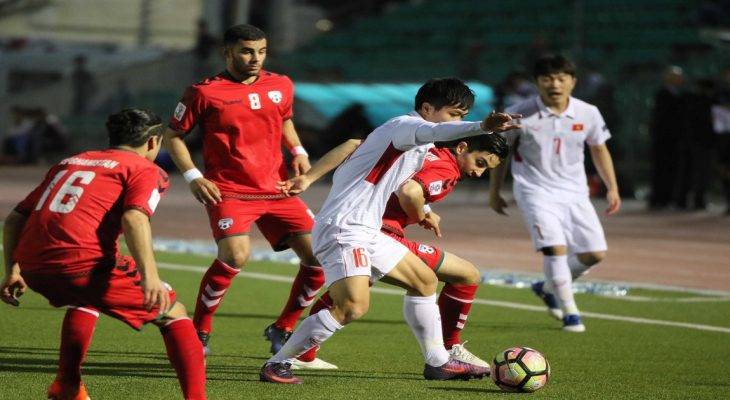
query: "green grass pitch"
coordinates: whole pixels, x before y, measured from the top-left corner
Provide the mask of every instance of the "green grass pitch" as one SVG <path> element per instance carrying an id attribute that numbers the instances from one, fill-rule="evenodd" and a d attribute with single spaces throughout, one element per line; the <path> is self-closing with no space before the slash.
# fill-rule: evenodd
<path id="1" fill-rule="evenodd" d="M 462 337 L 470 341 L 466 347 L 486 359 L 509 346 L 526 345 L 544 352 L 552 367 L 552 379 L 546 388 L 534 394 L 502 394 L 489 379 L 465 382 L 435 382 L 422 380 L 423 361 L 416 342 L 402 319 L 402 299 L 398 295 L 374 293 L 370 311 L 363 319 L 345 328 L 326 343 L 319 356 L 340 366 L 339 372 L 300 372 L 305 384 L 297 387 L 258 383 L 258 370 L 268 355 L 268 344 L 261 335 L 264 328 L 275 319 L 288 293 L 289 283 L 247 277 L 237 278 L 219 309 L 211 342 L 213 353 L 207 360 L 208 390 L 210 399 L 476 399 L 530 396 L 534 399 L 719 399 L 728 397 L 727 369 L 730 364 L 730 333 L 589 317 L 585 318 L 586 334 L 562 333 L 559 322 L 549 319 L 547 313 L 475 303 Z M 182 398 L 174 374 L 166 359 L 163 343 L 155 326 L 148 326 L 140 333 L 109 317 L 101 317 L 82 373 L 92 399 L 161 399 Z M 18 310 L 2 304 L 0 315 L 0 399 L 42 399 L 55 373 L 60 326 L 64 311 L 50 307 L 38 294 L 30 293 L 23 297 Z M 652 301 L 637 302 L 586 295 L 576 295 L 582 310 L 597 313 L 730 328 L 730 301 L 726 299 L 692 302 L 678 301 L 693 294 L 639 291 L 639 295 L 653 297 Z M 161 269 L 162 278 L 171 284 L 191 313 L 201 272 Z M 482 285 L 478 298 L 539 306 L 539 301 L 527 290 Z M 294 266 L 258 262 L 247 267 L 246 271 L 281 276 L 293 276 Z M 157 254 L 160 262 L 205 267 L 211 259 L 189 255 Z"/>

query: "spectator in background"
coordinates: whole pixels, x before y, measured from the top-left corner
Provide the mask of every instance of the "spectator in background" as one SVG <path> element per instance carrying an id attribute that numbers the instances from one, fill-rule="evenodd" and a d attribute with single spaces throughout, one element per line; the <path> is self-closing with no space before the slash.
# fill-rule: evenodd
<path id="1" fill-rule="evenodd" d="M 675 182 L 677 175 L 676 155 L 678 151 L 678 146 L 684 130 L 685 101 L 683 95 L 684 74 L 682 68 L 675 66 L 671 66 L 665 71 L 663 87 L 656 92 L 654 99 L 654 106 L 651 117 L 650 130 L 652 166 L 651 189 L 649 207 L 655 211 L 666 207 L 670 204 L 675 188 Z"/>
<path id="2" fill-rule="evenodd" d="M 0 164 L 12 164 L 21 163 L 28 158 L 27 154 L 30 146 L 31 138 L 31 133 L 33 129 L 34 122 L 29 113 L 27 108 L 15 105 L 10 109 L 12 124 L 7 133 L 2 140 L 2 156 Z"/>
<path id="3" fill-rule="evenodd" d="M 215 36 L 210 33 L 208 24 L 204 19 L 199 19 L 197 23 L 196 43 L 193 49 L 194 63 L 194 75 L 193 80 L 199 80 L 201 79 L 210 73 L 213 67 L 210 61 L 211 55 L 218 47 L 219 40 Z"/>
<path id="4" fill-rule="evenodd" d="M 679 209 L 688 209 L 688 197 L 691 191 L 694 200 L 692 205 L 695 210 L 704 210 L 706 206 L 705 194 L 709 185 L 714 153 L 714 137 L 712 113 L 712 108 L 714 101 L 714 82 L 710 79 L 700 79 L 695 84 L 694 90 L 686 94 L 684 139 L 677 147 L 679 164 L 678 181 L 676 204 Z"/>
<path id="5" fill-rule="evenodd" d="M 72 83 L 72 107 L 71 114 L 76 116 L 88 114 L 89 110 L 89 106 L 98 89 L 98 85 L 94 76 L 87 68 L 87 58 L 83 55 L 77 55 L 74 59 L 74 68 L 71 75 Z"/>
<path id="6" fill-rule="evenodd" d="M 0 164 L 35 164 L 42 158 L 51 158 L 55 155 L 64 152 L 67 146 L 67 133 L 57 116 L 50 114 L 42 107 L 34 108 L 13 106 L 11 110 L 13 125 L 2 141 L 2 154 L 0 158 Z"/>
<path id="7" fill-rule="evenodd" d="M 712 107 L 713 125 L 714 131 L 716 135 L 718 154 L 716 168 L 719 177 L 722 183 L 725 196 L 726 208 L 725 214 L 730 216 L 730 65 L 724 69 L 716 104 Z"/>
<path id="8" fill-rule="evenodd" d="M 496 101 L 495 108 L 498 110 L 503 110 L 506 108 L 521 102 L 535 96 L 538 93 L 535 87 L 524 73 L 520 71 L 513 71 L 507 75 L 502 83 L 497 87 L 496 94 Z"/>

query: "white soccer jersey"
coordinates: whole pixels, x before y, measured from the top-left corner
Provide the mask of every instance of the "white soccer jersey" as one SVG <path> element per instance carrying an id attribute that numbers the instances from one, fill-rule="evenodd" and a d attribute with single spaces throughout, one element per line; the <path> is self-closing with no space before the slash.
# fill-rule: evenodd
<path id="1" fill-rule="evenodd" d="M 386 205 L 392 193 L 402 184 L 421 168 L 425 157 L 435 141 L 449 141 L 464 137 L 484 134 L 480 127 L 480 122 L 450 122 L 438 124 L 426 121 L 417 112 L 412 112 L 407 115 L 395 117 L 374 130 L 358 148 L 335 172 L 331 189 L 328 196 L 316 218 L 316 222 L 334 225 L 344 228 L 351 227 L 362 227 L 379 231 Z"/>
<path id="2" fill-rule="evenodd" d="M 511 169 L 514 182 L 514 191 L 521 194 L 538 196 L 552 201 L 569 202 L 585 198 L 588 194 L 587 180 L 584 165 L 584 145 L 601 145 L 611 137 L 610 133 L 597 107 L 570 96 L 568 107 L 562 114 L 558 115 L 546 107 L 539 96 L 510 107 L 505 111 L 524 115 L 521 121 L 522 129 L 509 131 L 505 135 L 514 152 Z"/>

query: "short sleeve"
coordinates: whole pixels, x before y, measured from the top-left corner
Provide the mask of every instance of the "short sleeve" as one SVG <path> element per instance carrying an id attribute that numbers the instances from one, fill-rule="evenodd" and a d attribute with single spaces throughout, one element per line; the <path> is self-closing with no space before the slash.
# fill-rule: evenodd
<path id="1" fill-rule="evenodd" d="M 198 87 L 191 86 L 187 88 L 175 109 L 169 123 L 170 128 L 178 132 L 187 133 L 197 124 L 205 109 L 205 99 Z"/>
<path id="2" fill-rule="evenodd" d="M 282 120 L 292 119 L 293 115 L 293 107 L 295 91 L 294 84 L 290 79 L 286 78 L 286 86 L 284 100 L 281 107 Z"/>
<path id="3" fill-rule="evenodd" d="M 29 216 L 36 206 L 45 189 L 47 188 L 50 183 L 51 179 L 50 178 L 56 170 L 56 168 L 51 168 L 47 173 L 42 182 L 34 189 L 19 203 L 18 203 L 14 209 L 17 212 L 25 216 Z"/>
<path id="4" fill-rule="evenodd" d="M 153 215 L 162 196 L 169 186 L 169 179 L 166 173 L 156 166 L 139 168 L 132 172 L 126 181 L 124 197 L 124 209 L 137 209 L 143 212 L 150 217 Z"/>
<path id="5" fill-rule="evenodd" d="M 431 203 L 441 201 L 449 192 L 451 187 L 459 178 L 459 174 L 455 173 L 455 169 L 443 161 L 439 161 L 427 162 L 422 169 L 415 174 L 412 179 L 419 184 L 422 188 L 426 202 Z"/>
<path id="6" fill-rule="evenodd" d="M 586 137 L 586 141 L 588 145 L 595 146 L 604 144 L 611 136 L 610 132 L 599 110 L 595 106 L 592 109 L 592 119 L 589 130 Z"/>

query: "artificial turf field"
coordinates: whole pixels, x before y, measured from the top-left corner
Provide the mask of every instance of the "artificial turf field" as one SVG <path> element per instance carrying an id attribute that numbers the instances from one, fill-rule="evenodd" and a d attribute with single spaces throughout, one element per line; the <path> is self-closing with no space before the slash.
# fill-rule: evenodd
<path id="1" fill-rule="evenodd" d="M 298 387 L 258 383 L 258 370 L 268 355 L 268 343 L 262 338 L 262 330 L 275 319 L 289 292 L 288 278 L 297 271 L 290 265 L 255 262 L 246 267 L 247 273 L 235 280 L 216 316 L 211 344 L 213 353 L 207 360 L 209 399 L 452 399 L 520 397 L 562 399 L 727 399 L 730 386 L 727 373 L 730 362 L 730 300 L 726 298 L 703 298 L 693 294 L 632 289 L 630 294 L 644 298 L 644 302 L 577 294 L 577 301 L 583 312 L 601 314 L 583 317 L 588 330 L 585 334 L 568 334 L 539 307 L 540 301 L 527 290 L 482 285 L 477 298 L 499 303 L 475 303 L 462 337 L 470 350 L 488 360 L 497 352 L 515 345 L 531 346 L 544 353 L 552 366 L 552 376 L 547 388 L 533 394 L 505 394 L 488 380 L 445 382 L 425 381 L 422 377 L 423 362 L 416 342 L 402 318 L 402 298 L 392 293 L 374 292 L 369 313 L 334 336 L 319 353 L 321 358 L 339 365 L 340 371 L 299 373 L 306 383 Z M 148 326 L 140 333 L 109 317 L 101 317 L 82 373 L 92 399 L 161 399 L 182 398 L 173 371 L 168 363 L 160 335 L 154 326 Z M 42 399 L 55 373 L 60 326 L 65 311 L 50 307 L 42 297 L 31 292 L 24 296 L 18 309 L 0 304 L 0 399 Z M 174 286 L 179 298 L 191 312 L 201 273 L 197 268 L 209 265 L 210 257 L 158 253 L 162 278 Z M 685 323 L 702 329 L 646 323 L 646 319 Z M 612 320 L 610 316 L 639 318 L 632 321 Z M 722 328 L 718 331 L 707 330 L 708 326 Z"/>

